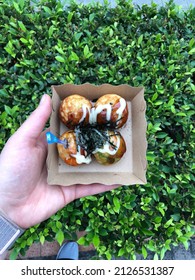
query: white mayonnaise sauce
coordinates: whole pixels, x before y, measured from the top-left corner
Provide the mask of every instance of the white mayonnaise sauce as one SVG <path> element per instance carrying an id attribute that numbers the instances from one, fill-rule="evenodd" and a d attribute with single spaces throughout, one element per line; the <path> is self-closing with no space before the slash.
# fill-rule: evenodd
<path id="1" fill-rule="evenodd" d="M 95 108 L 92 108 L 92 109 L 90 113 L 90 117 L 89 121 L 92 125 L 92 123 L 96 123 L 97 121 L 97 115 L 103 111 L 105 108 L 106 110 L 106 120 L 109 121 L 110 121 L 111 117 L 112 106 L 110 104 L 107 104 L 103 105 L 99 105 Z"/>
<path id="2" fill-rule="evenodd" d="M 82 104 L 82 109 L 83 113 L 82 117 L 79 122 L 79 123 L 83 121 L 84 121 L 84 118 L 85 120 L 87 113 L 87 109 L 90 114 L 90 109 L 85 103 L 83 106 Z"/>
<path id="3" fill-rule="evenodd" d="M 86 157 L 83 155 L 81 155 L 81 148 L 82 147 L 78 146 L 78 150 L 76 154 L 71 154 L 71 156 L 76 158 L 76 162 L 79 164 L 86 163 L 84 164 L 88 164 L 90 163 L 92 159 L 91 160 L 91 156 Z"/>
<path id="4" fill-rule="evenodd" d="M 99 148 L 94 151 L 93 153 L 97 153 L 98 152 L 103 153 L 107 153 L 111 155 L 115 155 L 117 152 L 120 146 L 120 136 L 116 135 L 117 139 L 117 143 L 115 144 L 116 148 L 117 149 L 113 149 L 111 145 L 107 142 L 104 144 L 103 148 Z"/>
<path id="5" fill-rule="evenodd" d="M 97 121 L 97 115 L 103 111 L 105 108 L 106 110 L 106 120 L 110 122 L 112 110 L 112 106 L 111 104 L 99 105 L 95 108 L 94 106 L 90 111 L 90 108 L 86 105 L 84 104 L 82 107 L 83 113 L 82 117 L 79 122 L 79 123 L 83 121 L 86 117 L 87 113 L 88 110 L 89 114 L 89 123 L 92 124 L 96 123 Z M 126 106 L 126 102 L 124 98 L 120 98 L 120 106 L 117 110 L 116 112 L 118 115 L 118 116 L 117 120 L 121 119 L 124 109 L 125 111 Z"/>
<path id="6" fill-rule="evenodd" d="M 125 110 L 126 106 L 126 102 L 124 98 L 120 98 L 120 106 L 116 112 L 118 115 L 117 121 L 118 120 L 122 118 L 123 111 Z"/>

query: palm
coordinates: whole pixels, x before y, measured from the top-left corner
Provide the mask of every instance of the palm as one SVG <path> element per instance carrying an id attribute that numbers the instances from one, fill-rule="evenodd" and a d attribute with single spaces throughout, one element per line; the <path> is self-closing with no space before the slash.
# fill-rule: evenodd
<path id="1" fill-rule="evenodd" d="M 42 135 L 39 138 L 36 144 L 22 141 L 18 143 L 15 140 L 15 134 L 10 140 L 1 155 L 1 165 L 4 166 L 3 171 L 0 176 L 2 185 L 0 191 L 2 204 L 9 206 L 12 210 L 10 214 L 12 219 L 22 227 L 28 227 L 41 221 L 47 218 L 57 210 L 56 208 L 62 206 L 63 200 L 63 194 L 59 186 L 49 186 L 46 181 L 46 169 L 45 165 L 46 149 Z M 6 177 L 6 181 L 3 185 L 4 179 Z M 50 203 L 56 201 L 56 203 Z"/>

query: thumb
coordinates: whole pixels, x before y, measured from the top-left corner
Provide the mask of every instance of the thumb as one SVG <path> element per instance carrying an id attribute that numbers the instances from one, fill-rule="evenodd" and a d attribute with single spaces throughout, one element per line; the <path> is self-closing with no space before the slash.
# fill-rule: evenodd
<path id="1" fill-rule="evenodd" d="M 26 140 L 30 139 L 35 140 L 39 137 L 44 128 L 46 123 L 48 120 L 50 116 L 52 111 L 51 100 L 50 96 L 46 94 L 45 93 L 42 97 L 38 107 L 34 110 L 28 118 L 21 126 L 17 131 L 16 134 L 24 139 L 25 138 Z"/>

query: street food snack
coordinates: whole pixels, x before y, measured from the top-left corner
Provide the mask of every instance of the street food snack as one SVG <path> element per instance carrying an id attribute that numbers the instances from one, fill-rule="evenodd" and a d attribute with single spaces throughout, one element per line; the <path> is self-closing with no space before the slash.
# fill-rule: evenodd
<path id="1" fill-rule="evenodd" d="M 62 122 L 70 129 L 75 129 L 73 128 L 81 122 L 85 124 L 89 124 L 89 116 L 92 105 L 90 101 L 86 98 L 82 96 L 75 94 L 67 97 L 63 100 L 62 101 L 59 108 L 59 117 Z M 83 107 L 84 109 L 86 111 L 83 111 Z"/>
<path id="2" fill-rule="evenodd" d="M 66 139 L 68 143 L 67 147 L 61 144 L 57 144 L 57 147 L 60 158 L 67 164 L 72 166 L 76 166 L 80 165 L 84 163 L 89 164 L 91 161 L 91 157 L 89 156 L 87 156 L 86 151 L 77 144 L 76 139 L 76 135 L 74 131 L 72 130 L 68 130 L 70 131 L 67 131 L 60 136 L 60 140 L 64 140 Z"/>
<path id="3" fill-rule="evenodd" d="M 123 98 L 116 94 L 108 94 L 101 96 L 96 102 L 93 109 L 92 107 L 92 114 L 93 121 L 91 122 L 96 122 L 100 125 L 108 124 L 113 128 L 120 128 L 126 123 L 128 116 L 128 108 L 127 103 L 124 98 Z"/>
<path id="4" fill-rule="evenodd" d="M 127 103 L 125 99 L 116 94 L 108 94 L 101 96 L 95 103 L 93 107 L 92 104 L 88 99 L 82 96 L 74 94 L 76 95 L 71 95 L 62 100 L 59 110 L 59 115 L 60 119 L 68 128 L 73 129 L 82 122 L 82 125 L 86 125 L 89 123 L 93 125 L 95 124 L 100 125 L 106 125 L 111 128 L 120 128 L 126 123 L 128 116 L 128 108 Z"/>
<path id="5" fill-rule="evenodd" d="M 93 128 L 87 131 L 86 127 L 80 129 L 76 128 L 75 131 L 71 130 L 67 131 L 61 135 L 60 140 L 66 140 L 68 144 L 66 148 L 63 144 L 57 144 L 57 147 L 60 158 L 67 164 L 73 166 L 77 166 L 83 164 L 89 164 L 92 159 L 93 154 L 98 163 L 105 165 L 109 165 L 118 162 L 122 157 L 126 151 L 126 145 L 124 139 L 120 133 L 115 131 L 107 130 L 103 131 Z"/>
<path id="6" fill-rule="evenodd" d="M 123 127 L 127 120 L 128 116 L 128 107 L 125 99 L 116 94 L 107 94 L 102 96 L 94 103 L 82 96 L 76 94 L 66 97 L 61 103 L 59 109 L 59 118 L 70 130 L 61 135 L 60 140 L 67 142 L 67 147 L 62 143 L 58 143 L 57 147 L 60 158 L 69 165 L 73 166 L 77 166 L 84 163 L 89 164 L 94 156 L 97 162 L 104 165 L 112 164 L 118 162 L 122 157 L 126 151 L 126 144 L 124 139 L 120 133 L 116 129 Z"/>
<path id="7" fill-rule="evenodd" d="M 104 165 L 109 165 L 118 162 L 122 157 L 126 151 L 126 145 L 124 139 L 120 133 L 119 132 L 107 131 L 107 134 L 109 138 L 109 141 L 106 141 L 101 148 L 96 149 L 93 153 L 97 162 Z"/>

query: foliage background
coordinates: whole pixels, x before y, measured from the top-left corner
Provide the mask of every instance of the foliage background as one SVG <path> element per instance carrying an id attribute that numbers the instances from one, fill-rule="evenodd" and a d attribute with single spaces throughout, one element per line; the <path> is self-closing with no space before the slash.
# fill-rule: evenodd
<path id="1" fill-rule="evenodd" d="M 41 224 L 31 228 L 16 242 L 10 258 L 16 258 L 18 253 L 25 254 L 26 249 L 34 242 L 47 240 L 51 241 L 55 239 L 61 244 L 64 239 L 77 239 L 76 231 L 87 230 L 87 235 L 78 240 L 79 244 L 87 245 L 93 243 L 97 250 L 97 257 L 104 258 L 120 257 L 134 259 L 139 252 L 146 259 L 148 252 L 152 251 L 155 259 L 164 257 L 166 251 L 181 243 L 188 249 L 188 241 L 194 234 L 195 195 L 194 180 L 194 149 L 195 49 L 194 31 L 195 21 L 195 7 L 184 11 L 171 1 L 161 8 L 154 3 L 150 5 L 135 6 L 129 1 L 119 0 L 117 7 L 111 8 L 106 2 L 103 6 L 98 3 L 86 6 L 72 2 L 68 7 L 55 0 L 29 1 L 22 0 L 8 1 L 0 0 L 0 148 L 2 149 L 6 141 L 34 109 L 44 92 L 51 94 L 50 86 L 54 84 L 70 83 L 81 84 L 87 82 L 96 84 L 109 83 L 115 85 L 126 83 L 135 86 L 144 86 L 147 105 L 147 116 L 148 128 L 147 132 L 148 146 L 147 156 L 148 164 L 147 178 L 148 182 L 146 185 L 123 186 L 116 190 L 96 196 L 83 198 L 72 203 Z"/>

